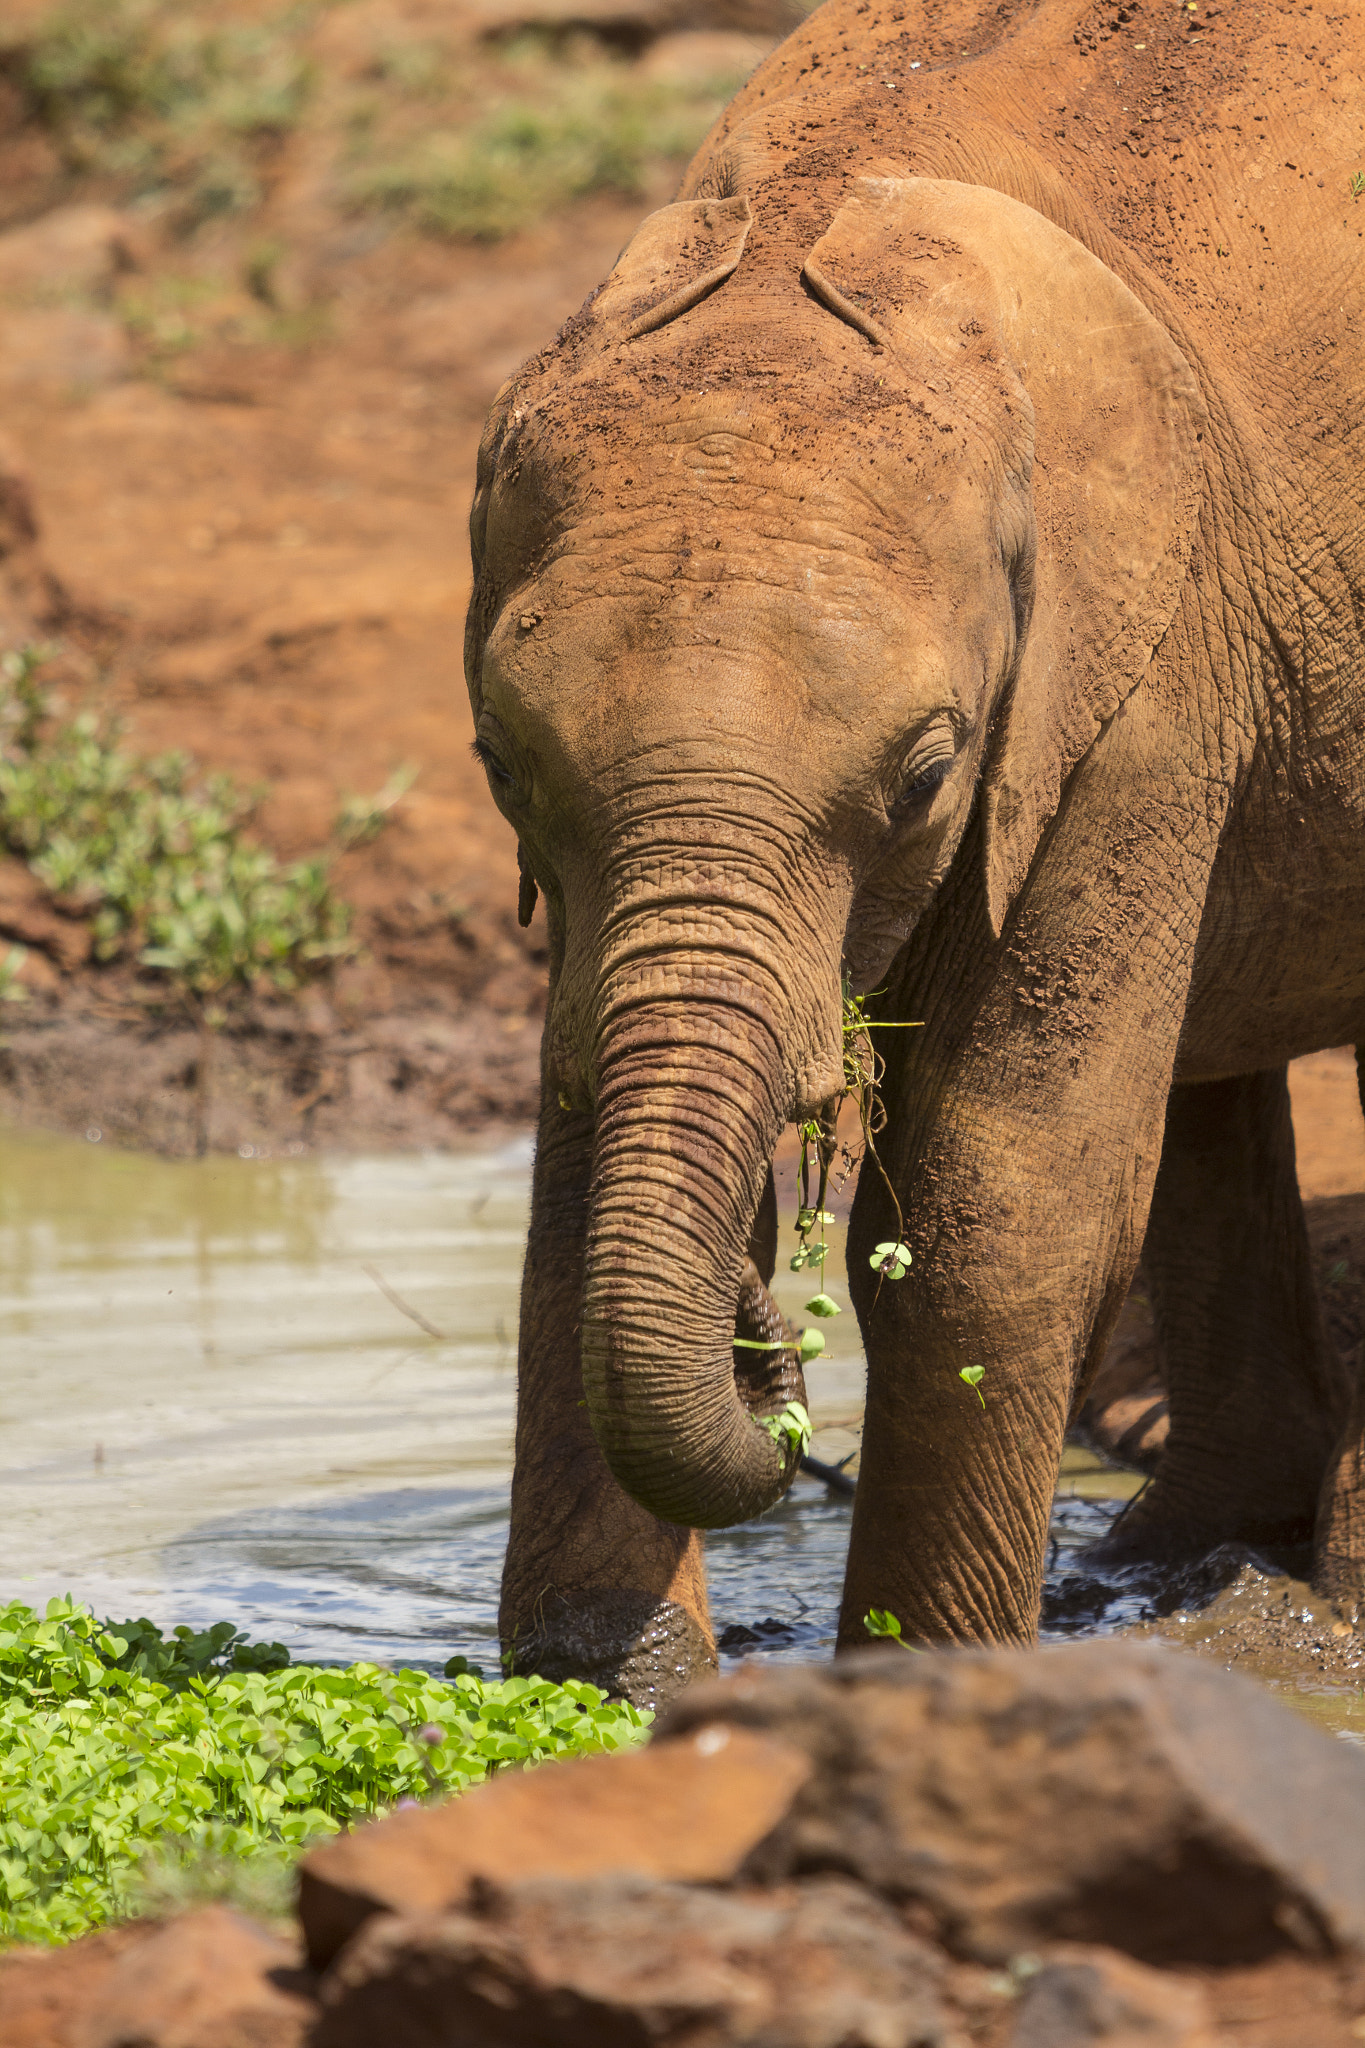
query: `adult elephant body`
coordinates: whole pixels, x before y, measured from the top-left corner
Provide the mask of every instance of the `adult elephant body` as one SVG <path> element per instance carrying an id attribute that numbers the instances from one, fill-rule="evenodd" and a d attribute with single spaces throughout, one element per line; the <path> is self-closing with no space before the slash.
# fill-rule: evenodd
<path id="1" fill-rule="evenodd" d="M 1312 1299 L 1283 1070 L 1299 1052 L 1365 1037 L 1365 385 L 1362 373 L 1362 17 L 1124 9 L 1119 20 L 1072 0 L 1000 14 L 829 0 L 758 72 L 700 150 L 675 204 L 650 217 L 579 316 L 499 394 L 481 455 L 467 667 L 482 758 L 523 851 L 523 909 L 547 899 L 552 983 L 522 1336 L 517 1463 L 501 1625 L 521 1669 L 572 1672 L 654 1699 L 713 1662 L 698 1529 L 746 1518 L 779 1497 L 794 1461 L 759 1421 L 800 1389 L 794 1358 L 731 1348 L 736 1329 L 773 1331 L 770 1158 L 785 1123 L 815 1114 L 840 1088 L 840 977 L 922 1031 L 887 1035 L 885 1158 L 915 1260 L 904 1280 L 876 1288 L 868 1254 L 898 1226 L 883 1182 L 864 1175 L 849 1237 L 870 1385 L 841 1634 L 854 1643 L 873 1604 L 921 1640 L 1027 1639 L 1035 1628 L 1050 1501 L 1064 1432 L 1146 1240 L 1173 1417 L 1163 1470 L 1115 1538 L 1132 1554 L 1316 1538 L 1319 1583 L 1350 1595 L 1365 1569 L 1360 1429 Z M 985 1412 L 959 1373 L 982 1365 Z"/>

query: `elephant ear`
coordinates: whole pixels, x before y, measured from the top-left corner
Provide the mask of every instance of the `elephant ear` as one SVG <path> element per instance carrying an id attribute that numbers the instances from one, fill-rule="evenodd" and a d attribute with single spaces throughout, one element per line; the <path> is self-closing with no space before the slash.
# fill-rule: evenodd
<path id="1" fill-rule="evenodd" d="M 663 207 L 643 221 L 587 309 L 593 320 L 614 329 L 621 340 L 635 340 L 683 314 L 727 280 L 738 265 L 752 218 L 749 200 L 742 197 L 682 201 Z"/>
<path id="2" fill-rule="evenodd" d="M 1021 380 L 1035 415 L 1031 489 L 1038 536 L 1035 599 L 1007 700 L 1001 705 L 983 774 L 987 902 L 997 935 L 1059 801 L 1064 779 L 1139 680 L 1173 617 L 1200 507 L 1204 410 L 1195 375 L 1166 329 L 1108 267 L 1078 241 L 1033 209 L 987 187 L 926 179 L 862 179 L 806 260 L 804 278 L 827 306 L 880 345 L 923 363 L 926 352 L 946 368 L 985 331 L 993 355 Z"/>

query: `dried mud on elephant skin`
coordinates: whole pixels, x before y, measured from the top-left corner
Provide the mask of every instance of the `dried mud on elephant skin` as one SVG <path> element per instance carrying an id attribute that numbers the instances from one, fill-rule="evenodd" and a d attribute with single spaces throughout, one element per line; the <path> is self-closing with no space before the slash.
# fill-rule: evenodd
<path id="1" fill-rule="evenodd" d="M 1361 236 L 1352 209 L 1362 22 L 1174 13 L 1099 25 L 1087 7 L 924 13 L 830 0 L 750 80 L 700 150 L 674 204 L 650 216 L 583 311 L 499 394 L 481 450 L 466 670 L 491 788 L 558 920 L 541 1143 L 568 1117 L 598 1118 L 587 1220 L 533 1210 L 531 1256 L 579 1262 L 584 1390 L 603 1463 L 600 1519 L 562 1563 L 606 1587 L 630 1547 L 606 1528 L 619 1494 L 660 1522 L 711 1528 L 765 1506 L 782 1477 L 736 1421 L 732 1375 L 711 1368 L 732 1317 L 758 1173 L 781 1125 L 826 1101 L 830 1002 L 840 974 L 924 1037 L 888 1053 L 885 1188 L 863 1175 L 850 1230 L 849 1282 L 869 1353 L 868 1410 L 839 1641 L 852 1648 L 872 1607 L 897 1612 L 911 1640 L 1029 1637 L 1068 1406 L 1122 1301 L 1145 1230 L 1172 1361 L 1172 1438 L 1122 1531 L 1135 1555 L 1199 1556 L 1228 1543 L 1307 1541 L 1341 1433 L 1343 1371 L 1318 1325 L 1295 1176 L 1286 1064 L 1357 1029 L 1365 980 L 1358 533 L 1365 424 L 1339 401 L 1360 379 Z M 570 1427 L 578 1361 L 527 1313 L 522 1337 L 543 1371 L 542 1429 Z M 1297 733 L 1324 797 L 1290 796 L 1279 728 Z M 657 1279 L 657 1248 L 691 1235 L 685 1295 Z M 893 1287 L 868 1278 L 901 1223 L 908 1256 Z M 1286 254 L 1331 251 L 1321 273 Z M 1233 1359 L 1248 1392 L 1225 1399 Z"/>

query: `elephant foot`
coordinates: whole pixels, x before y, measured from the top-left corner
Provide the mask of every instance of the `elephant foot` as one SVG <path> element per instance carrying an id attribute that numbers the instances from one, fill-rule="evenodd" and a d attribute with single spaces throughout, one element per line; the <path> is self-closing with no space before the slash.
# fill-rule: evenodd
<path id="1" fill-rule="evenodd" d="M 644 1591 L 617 1589 L 547 1594 L 538 1602 L 534 1621 L 507 1644 L 516 1673 L 554 1680 L 583 1679 L 613 1697 L 624 1697 L 638 1707 L 654 1709 L 671 1700 L 693 1682 L 716 1674 L 718 1666 L 714 1642 L 695 1616 L 678 1603 Z"/>
<path id="2" fill-rule="evenodd" d="M 1091 1563 L 1108 1568 L 1151 1564 L 1172 1567 L 1194 1564 L 1228 1547 L 1242 1547 L 1265 1554 L 1298 1558 L 1313 1540 L 1313 1517 L 1291 1506 L 1278 1515 L 1269 1504 L 1245 1503 L 1240 1511 L 1229 1502 L 1204 1503 L 1184 1489 L 1165 1484 L 1160 1473 L 1117 1518 L 1104 1538 L 1087 1554 Z"/>
<path id="3" fill-rule="evenodd" d="M 1347 1419 L 1323 1485 L 1318 1512 L 1312 1578 L 1314 1590 L 1336 1603 L 1344 1619 L 1355 1624 L 1365 1617 L 1365 1370 L 1358 1369 Z"/>
<path id="4" fill-rule="evenodd" d="M 1343 1620 L 1355 1627 L 1365 1624 L 1365 1558 L 1320 1547 L 1313 1561 L 1312 1586 L 1314 1591 L 1333 1603 Z"/>

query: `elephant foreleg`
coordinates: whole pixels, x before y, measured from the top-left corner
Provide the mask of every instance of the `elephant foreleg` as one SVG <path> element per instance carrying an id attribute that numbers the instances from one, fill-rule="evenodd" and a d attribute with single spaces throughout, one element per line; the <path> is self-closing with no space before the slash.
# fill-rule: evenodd
<path id="1" fill-rule="evenodd" d="M 1189 803 L 1170 744 L 1180 729 L 1155 699 L 1138 696 L 1087 757 L 1003 933 L 992 936 L 973 876 L 973 838 L 900 959 L 889 992 L 898 1016 L 925 1019 L 923 1032 L 898 1034 L 885 1050 L 887 1127 L 878 1144 L 901 1211 L 898 1219 L 879 1176 L 863 1173 L 849 1233 L 850 1276 L 868 1357 L 868 1399 L 840 1634 L 843 1646 L 863 1642 L 867 1607 L 892 1608 L 911 1639 L 1027 1641 L 1035 1632 L 1053 1496 L 1068 1418 L 1113 1327 L 1142 1244 L 1207 884 L 1222 824 L 1216 806 Z M 901 1280 L 878 1285 L 869 1262 L 901 1222 L 914 1260 Z"/>
<path id="2" fill-rule="evenodd" d="M 659 1521 L 627 1496 L 611 1475 L 587 1420 L 578 1342 L 593 1138 L 591 1117 L 565 1112 L 549 1090 L 540 1123 L 521 1313 L 518 1404 L 510 1531 L 500 1605 L 500 1633 L 517 1671 L 553 1678 L 579 1677 L 642 1705 L 657 1705 L 693 1679 L 715 1669 L 716 1653 L 708 1616 L 702 1539 L 698 1533 Z"/>
<path id="3" fill-rule="evenodd" d="M 1343 1420 L 1346 1390 L 1316 1299 L 1298 1184 L 1286 1073 L 1283 1068 L 1228 1080 L 1176 1086 L 1171 1091 L 1144 1255 L 1169 1393 L 1170 1434 L 1154 1481 L 1126 1513 L 1105 1548 L 1108 1556 L 1196 1555 L 1225 1540 L 1288 1546 L 1311 1540 L 1323 1477 Z"/>
<path id="4" fill-rule="evenodd" d="M 1313 1580 L 1315 1589 L 1341 1602 L 1344 1610 L 1358 1620 L 1365 1609 L 1365 1353 L 1355 1360 L 1354 1387 L 1345 1426 L 1330 1461 L 1319 1504 L 1315 1537 Z M 1357 1046 L 1357 1071 L 1362 1107 L 1365 1111 L 1365 1046 Z"/>

